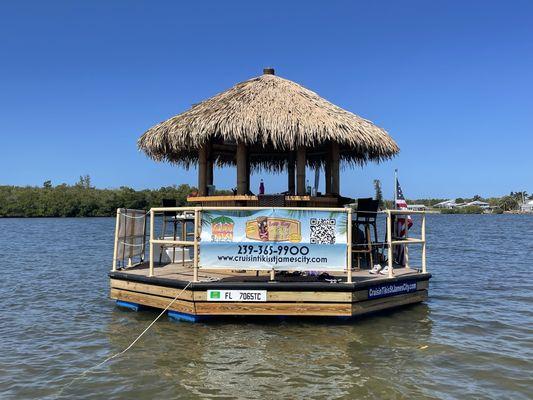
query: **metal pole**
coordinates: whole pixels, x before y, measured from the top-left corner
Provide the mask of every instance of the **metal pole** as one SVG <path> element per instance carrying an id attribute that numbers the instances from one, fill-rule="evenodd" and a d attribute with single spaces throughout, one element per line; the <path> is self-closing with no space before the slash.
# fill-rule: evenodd
<path id="1" fill-rule="evenodd" d="M 388 254 L 388 266 L 389 270 L 388 277 L 391 278 L 393 277 L 393 264 L 392 233 L 391 214 L 390 210 L 387 210 L 387 232 Z"/>
<path id="2" fill-rule="evenodd" d="M 154 238 L 154 216 L 155 214 L 152 208 L 150 211 L 150 246 L 149 267 L 149 277 L 153 277 L 154 275 L 154 246 L 153 242 Z"/>
<path id="3" fill-rule="evenodd" d="M 395 169 L 394 180 L 394 208 L 396 208 L 397 200 L 397 189 L 398 175 L 398 171 L 399 170 Z"/>
<path id="4" fill-rule="evenodd" d="M 426 263 L 426 214 L 422 214 L 421 231 L 421 239 L 423 240 L 422 247 L 422 272 L 425 273 L 427 272 Z"/>
<path id="5" fill-rule="evenodd" d="M 347 214 L 347 283 L 352 283 L 352 210 L 353 209 L 349 208 Z"/>
<path id="6" fill-rule="evenodd" d="M 198 268 L 199 248 L 198 243 L 199 237 L 199 230 L 198 226 L 199 220 L 199 211 L 195 209 L 194 228 L 194 245 L 193 272 L 193 282 L 198 282 Z"/>
<path id="7" fill-rule="evenodd" d="M 112 271 L 116 271 L 117 258 L 118 252 L 118 238 L 119 230 L 120 224 L 119 226 L 120 220 L 120 209 L 117 209 L 116 216 L 115 234 L 114 243 L 113 261 L 112 266 Z"/>

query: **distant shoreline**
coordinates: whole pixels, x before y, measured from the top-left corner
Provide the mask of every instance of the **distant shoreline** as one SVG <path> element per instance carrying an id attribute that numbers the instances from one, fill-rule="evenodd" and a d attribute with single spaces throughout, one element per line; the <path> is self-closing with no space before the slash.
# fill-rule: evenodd
<path id="1" fill-rule="evenodd" d="M 33 186 L 22 187 L 18 186 L 0 185 L 0 218 L 22 218 L 111 217 L 115 216 L 117 208 L 144 209 L 161 206 L 163 199 L 176 199 L 176 206 L 188 206 L 187 197 L 197 191 L 195 187 L 184 184 L 151 189 L 136 190 L 125 186 L 115 189 L 101 189 L 93 187 L 89 176 L 84 176 L 74 185 L 63 184 L 53 185 L 51 181 L 45 181 L 41 187 Z M 476 195 L 472 199 L 458 198 L 452 201 L 435 198 L 427 199 L 406 199 L 407 203 L 412 205 L 414 210 L 418 207 L 425 209 L 427 213 L 472 214 L 485 212 L 485 208 L 489 208 L 495 213 L 505 213 L 520 214 L 519 208 L 523 200 L 529 198 L 525 192 L 512 193 L 500 198 L 483 198 Z M 395 205 L 394 201 L 382 199 L 383 208 L 394 209 Z M 214 194 L 231 194 L 230 190 L 216 190 Z M 440 209 L 434 205 L 445 204 L 453 208 Z M 478 207 L 481 202 L 484 208 Z"/>

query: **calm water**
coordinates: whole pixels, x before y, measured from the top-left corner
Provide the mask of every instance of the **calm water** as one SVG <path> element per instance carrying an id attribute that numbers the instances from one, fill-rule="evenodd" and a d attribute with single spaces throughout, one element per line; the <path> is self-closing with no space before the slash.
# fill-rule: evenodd
<path id="1" fill-rule="evenodd" d="M 429 215 L 428 220 L 428 268 L 433 275 L 428 303 L 348 322 L 313 320 L 232 320 L 195 324 L 171 322 L 164 316 L 137 345 L 124 355 L 74 383 L 63 392 L 62 398 L 343 398 L 528 399 L 533 393 L 533 216 L 481 216 Z M 108 298 L 108 280 L 106 274 L 111 261 L 114 221 L 110 219 L 0 219 L 0 246 L 2 257 L 0 295 L 0 398 L 56 398 L 61 388 L 81 372 L 126 347 L 157 314 L 152 312 L 136 313 L 118 310 Z"/>

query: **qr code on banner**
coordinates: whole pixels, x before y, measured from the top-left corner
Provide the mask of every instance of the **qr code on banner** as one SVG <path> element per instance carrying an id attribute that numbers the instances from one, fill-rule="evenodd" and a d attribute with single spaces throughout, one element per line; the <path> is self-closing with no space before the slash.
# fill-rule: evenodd
<path id="1" fill-rule="evenodd" d="M 336 230 L 336 219 L 320 218 L 310 218 L 310 244 L 335 244 Z"/>

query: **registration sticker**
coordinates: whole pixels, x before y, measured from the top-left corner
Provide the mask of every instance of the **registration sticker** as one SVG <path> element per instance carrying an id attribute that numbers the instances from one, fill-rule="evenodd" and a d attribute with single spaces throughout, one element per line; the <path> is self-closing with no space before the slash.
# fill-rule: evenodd
<path id="1" fill-rule="evenodd" d="M 207 301 L 216 301 L 221 302 L 225 301 L 234 302 L 267 302 L 267 290 L 207 290 Z"/>

